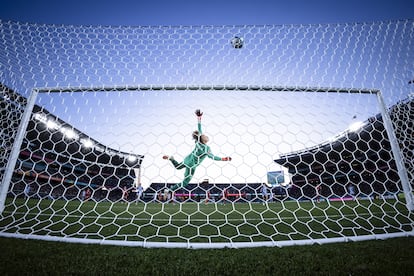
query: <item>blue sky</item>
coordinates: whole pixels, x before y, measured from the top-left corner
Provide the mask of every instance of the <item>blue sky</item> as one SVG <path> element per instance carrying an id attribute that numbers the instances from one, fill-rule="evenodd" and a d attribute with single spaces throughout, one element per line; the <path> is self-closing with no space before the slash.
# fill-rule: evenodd
<path id="1" fill-rule="evenodd" d="M 173 154 L 181 160 L 194 147 L 189 134 L 195 129 L 194 107 L 205 110 L 205 130 L 210 137 L 213 153 L 223 156 L 230 155 L 234 158 L 231 163 L 220 164 L 209 160 L 198 169 L 195 179 L 211 178 L 219 182 L 256 182 L 258 178 L 265 178 L 266 171 L 273 170 L 274 160 L 279 154 L 301 149 L 326 141 L 348 127 L 355 115 L 361 120 L 378 113 L 375 96 L 338 95 L 323 97 L 283 94 L 277 96 L 266 93 L 212 93 L 173 92 L 166 93 L 125 93 L 120 97 L 113 93 L 104 97 L 95 98 L 90 94 L 81 99 L 69 95 L 44 95 L 39 100 L 54 114 L 105 145 L 123 151 L 145 155 L 143 176 L 146 183 L 165 181 L 179 181 L 183 174 L 174 170 L 169 163 L 161 159 L 162 154 Z M 406 94 L 406 81 L 412 71 L 411 55 L 397 68 L 392 67 L 393 57 L 385 56 L 384 61 L 376 59 L 378 53 L 364 36 L 376 38 L 369 30 L 363 29 L 361 37 L 351 35 L 356 43 L 367 43 L 358 57 L 353 50 L 360 51 L 360 46 L 338 44 L 344 32 L 353 32 L 347 28 L 343 33 L 340 29 L 334 36 L 313 38 L 317 51 L 305 55 L 309 37 L 300 37 L 307 32 L 321 34 L 320 30 L 302 28 L 299 37 L 295 36 L 296 28 L 285 27 L 287 34 L 285 42 L 274 37 L 271 44 L 280 51 L 270 58 L 251 42 L 260 38 L 259 30 L 252 28 L 230 28 L 230 32 L 239 29 L 251 33 L 250 44 L 239 52 L 228 46 L 226 28 L 218 28 L 225 33 L 219 35 L 226 42 L 214 41 L 211 47 L 205 46 L 207 63 L 199 59 L 196 50 L 189 59 L 182 52 L 193 53 L 180 43 L 168 40 L 174 47 L 164 49 L 167 59 L 159 61 L 153 55 L 148 63 L 140 58 L 146 54 L 139 48 L 127 53 L 115 54 L 109 51 L 102 54 L 89 51 L 88 46 L 77 52 L 68 44 L 61 47 L 46 49 L 40 43 L 43 37 L 34 31 L 28 45 L 16 45 L 20 57 L 31 57 L 34 51 L 41 57 L 30 61 L 38 67 L 29 71 L 28 87 L 33 83 L 32 74 L 39 75 L 42 84 L 56 77 L 58 83 L 88 83 L 89 77 L 82 73 L 96 70 L 92 77 L 97 78 L 97 83 L 107 84 L 108 80 L 131 84 L 152 82 L 151 77 L 161 82 L 158 73 L 164 73 L 167 83 L 217 83 L 237 81 L 253 84 L 301 85 L 345 87 L 365 85 L 369 88 L 401 86 Z M 320 1 L 215 1 L 124 1 L 39 1 L 1 0 L 0 20 L 66 25 L 142 26 L 155 25 L 270 25 L 368 22 L 414 18 L 414 1 Z M 118 71 L 110 71 L 120 62 L 116 59 L 132 57 L 134 62 L 131 66 Z M 160 48 L 152 42 L 150 34 L 143 39 L 154 49 L 155 56 Z M 388 84 L 389 76 L 400 76 L 401 71 L 404 75 L 401 81 L 393 80 Z M 67 32 L 85 30 L 81 28 L 64 27 Z M 157 29 L 166 38 L 171 29 Z M 176 69 L 170 61 L 189 66 Z M 105 50 L 105 43 L 98 42 L 98 49 Z M 353 56 L 358 64 L 346 63 Z M 116 50 L 120 42 L 112 42 L 111 46 Z M 381 47 L 383 41 L 375 41 L 376 47 Z M 104 28 L 99 30 L 104 36 L 108 29 Z M 20 70 L 28 66 L 17 66 L 13 69 Z M 77 58 L 82 60 L 82 66 L 75 62 Z M 327 40 L 319 45 L 318 38 Z M 132 39 L 134 45 L 142 41 Z M 174 52 L 175 46 L 184 48 Z M 274 28 L 270 34 L 277 36 Z M 323 51 L 324 57 L 316 56 Z M 302 113 L 296 112 L 299 105 Z"/>
<path id="2" fill-rule="evenodd" d="M 146 0 L 142 1 L 126 0 L 109 1 L 85 0 L 58 1 L 54 0 L 1 0 L 0 18 L 4 20 L 15 20 L 41 23 L 95 25 L 206 25 L 283 24 L 328 23 L 405 19 L 414 18 L 414 0 L 347 0 L 343 1 L 325 0 L 238 0 L 213 0 L 203 1 L 195 0 L 191 1 L 185 0 Z"/>

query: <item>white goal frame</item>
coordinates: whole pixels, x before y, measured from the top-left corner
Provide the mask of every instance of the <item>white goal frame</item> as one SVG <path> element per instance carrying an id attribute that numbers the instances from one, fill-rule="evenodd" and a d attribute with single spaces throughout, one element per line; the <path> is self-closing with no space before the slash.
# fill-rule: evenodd
<path id="1" fill-rule="evenodd" d="M 7 164 L 5 174 L 2 180 L 0 194 L 0 214 L 4 211 L 7 193 L 25 134 L 26 129 L 30 120 L 37 97 L 40 93 L 77 92 L 111 92 L 134 91 L 188 91 L 211 90 L 254 91 L 295 92 L 347 93 L 369 94 L 376 95 L 379 107 L 383 120 L 385 129 L 389 139 L 393 156 L 396 163 L 398 173 L 402 186 L 406 202 L 406 208 L 410 211 L 414 211 L 414 199 L 406 168 L 405 169 L 402 153 L 398 143 L 389 113 L 380 90 L 373 89 L 306 87 L 292 86 L 294 87 L 280 86 L 234 85 L 143 85 L 139 86 L 115 86 L 81 87 L 68 87 L 34 88 L 31 93 L 28 99 Z M 414 231 L 409 232 L 404 232 L 381 234 L 374 234 L 357 236 L 302 240 L 250 242 L 219 242 L 215 243 L 179 242 L 144 242 L 90 239 L 86 239 L 66 237 L 65 238 L 49 236 L 35 235 L 28 235 L 12 233 L 0 233 L 0 236 L 22 238 L 30 238 L 43 240 L 75 242 L 76 243 L 90 243 L 133 246 L 154 247 L 195 248 L 224 248 L 228 247 L 235 248 L 263 246 L 280 246 L 315 244 L 378 239 L 397 237 L 414 236 Z"/>

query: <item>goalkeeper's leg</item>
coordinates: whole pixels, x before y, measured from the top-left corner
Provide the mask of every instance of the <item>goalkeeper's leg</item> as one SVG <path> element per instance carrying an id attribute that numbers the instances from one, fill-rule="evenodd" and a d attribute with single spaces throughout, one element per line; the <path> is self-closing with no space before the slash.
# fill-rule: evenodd
<path id="1" fill-rule="evenodd" d="M 169 156 L 165 155 L 164 154 L 163 159 L 168 160 L 171 162 L 176 169 L 182 169 L 186 167 L 184 163 L 182 161 L 181 163 L 175 160 L 173 156 Z"/>
<path id="2" fill-rule="evenodd" d="M 180 188 L 183 188 L 187 186 L 191 180 L 195 172 L 195 168 L 190 168 L 186 167 L 185 173 L 184 176 L 184 180 L 181 182 L 176 184 L 169 189 L 172 191 L 174 191 Z"/>

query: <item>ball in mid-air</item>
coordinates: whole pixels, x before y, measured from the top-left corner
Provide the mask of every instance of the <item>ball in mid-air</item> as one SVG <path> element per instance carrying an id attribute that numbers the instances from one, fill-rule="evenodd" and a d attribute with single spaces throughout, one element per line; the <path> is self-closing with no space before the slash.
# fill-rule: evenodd
<path id="1" fill-rule="evenodd" d="M 236 36 L 233 38 L 232 37 L 231 44 L 235 49 L 239 49 L 243 47 L 244 42 L 243 38 Z"/>

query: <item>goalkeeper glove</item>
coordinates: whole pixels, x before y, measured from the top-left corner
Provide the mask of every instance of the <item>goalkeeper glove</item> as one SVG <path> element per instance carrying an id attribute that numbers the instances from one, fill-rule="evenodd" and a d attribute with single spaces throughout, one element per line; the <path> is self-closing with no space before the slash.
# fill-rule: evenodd
<path id="1" fill-rule="evenodd" d="M 200 120 L 203 114 L 203 111 L 202 113 L 200 109 L 197 109 L 195 112 L 196 115 Z"/>
<path id="2" fill-rule="evenodd" d="M 225 161 L 230 161 L 233 159 L 230 157 L 224 157 L 220 160 Z"/>

